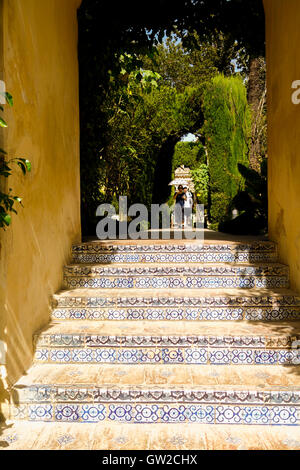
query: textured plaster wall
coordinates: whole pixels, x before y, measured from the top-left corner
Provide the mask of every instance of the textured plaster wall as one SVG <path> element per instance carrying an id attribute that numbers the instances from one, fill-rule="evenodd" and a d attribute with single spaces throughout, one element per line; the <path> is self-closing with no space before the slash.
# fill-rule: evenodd
<path id="1" fill-rule="evenodd" d="M 279 243 L 279 250 L 280 260 L 290 265 L 291 285 L 300 292 L 300 105 L 293 104 L 291 98 L 293 91 L 291 87 L 293 81 L 300 80 L 300 0 L 264 0 L 266 16 L 268 87 L 268 123 L 269 155 L 269 230 L 270 238 Z"/>
<path id="2" fill-rule="evenodd" d="M 3 11 L 0 21 L 0 46 L 3 50 L 0 60 L 0 66 L 3 70 L 7 89 L 14 96 L 14 107 L 6 111 L 5 116 L 10 128 L 1 132 L 0 140 L 11 156 L 27 157 L 32 163 L 32 173 L 25 177 L 17 170 L 9 182 L 15 193 L 23 197 L 24 209 L 20 208 L 18 215 L 13 217 L 13 225 L 6 232 L 0 231 L 0 339 L 7 354 L 0 353 L 0 368 L 2 365 L 2 380 L 0 374 L 0 394 L 4 395 L 5 381 L 11 383 L 17 380 L 31 364 L 33 354 L 32 339 L 34 332 L 49 322 L 49 297 L 61 287 L 63 266 L 69 259 L 71 243 L 80 241 L 80 179 L 79 156 L 79 116 L 77 42 L 77 21 L 76 12 L 80 0 L 2 0 Z"/>

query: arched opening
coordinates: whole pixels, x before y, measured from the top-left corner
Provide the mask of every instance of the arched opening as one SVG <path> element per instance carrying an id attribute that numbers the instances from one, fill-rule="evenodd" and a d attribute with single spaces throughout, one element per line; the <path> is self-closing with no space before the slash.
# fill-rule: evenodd
<path id="1" fill-rule="evenodd" d="M 260 0 L 252 1 L 206 2 L 192 1 L 188 3 L 161 1 L 156 6 L 161 14 L 157 17 L 155 4 L 142 9 L 135 3 L 112 5 L 105 12 L 101 1 L 83 0 L 79 13 L 79 48 L 81 95 L 81 174 L 83 235 L 91 235 L 95 233 L 97 207 L 102 201 L 117 204 L 118 196 L 127 195 L 132 203 L 164 203 L 170 196 L 169 182 L 172 175 L 172 161 L 176 146 L 185 135 L 198 134 L 207 155 L 202 164 L 220 166 L 210 172 L 208 207 L 212 228 L 216 229 L 224 222 L 232 218 L 232 210 L 257 212 L 249 192 L 235 204 L 233 200 L 237 193 L 247 189 L 246 173 L 239 172 L 238 163 L 253 169 L 247 175 L 251 180 L 261 173 L 260 164 L 266 155 L 266 148 L 262 148 L 262 133 L 266 132 L 265 124 L 264 13 Z M 246 130 L 245 106 L 254 114 L 252 122 Z M 210 96 L 205 96 L 213 80 L 223 76 L 226 83 L 215 83 Z M 221 105 L 222 116 L 216 115 Z M 214 128 L 214 123 L 218 122 L 219 130 Z M 233 83 L 239 76 L 241 83 Z M 263 200 L 263 211 L 268 206 Z M 245 234 L 253 224 L 247 225 Z M 217 93 L 223 98 L 214 98 Z M 223 125 L 223 135 L 219 132 Z"/>

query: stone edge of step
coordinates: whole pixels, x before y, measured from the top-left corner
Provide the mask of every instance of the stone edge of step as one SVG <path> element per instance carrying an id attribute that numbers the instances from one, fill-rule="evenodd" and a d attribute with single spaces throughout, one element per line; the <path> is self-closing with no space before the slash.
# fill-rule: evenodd
<path id="1" fill-rule="evenodd" d="M 177 274 L 186 275 L 208 275 L 212 274 L 221 276 L 231 274 L 237 276 L 246 275 L 268 275 L 268 270 L 270 276 L 289 275 L 289 266 L 282 263 L 256 263 L 250 264 L 246 263 L 242 264 L 234 263 L 206 264 L 195 264 L 187 266 L 178 264 L 174 266 L 174 264 L 166 265 L 155 263 L 149 265 L 143 264 L 139 266 L 128 263 L 107 265 L 108 264 L 81 263 L 69 264 L 64 267 L 64 277 L 75 275 L 82 276 L 102 274 L 106 274 L 112 276 L 121 274 L 134 276 L 147 275 L 165 275 L 165 276 Z"/>

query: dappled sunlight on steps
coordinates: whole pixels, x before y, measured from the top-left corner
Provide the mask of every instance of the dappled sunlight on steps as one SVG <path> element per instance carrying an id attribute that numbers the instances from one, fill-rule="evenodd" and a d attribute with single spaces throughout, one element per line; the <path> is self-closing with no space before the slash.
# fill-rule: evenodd
<path id="1" fill-rule="evenodd" d="M 289 268 L 277 262 L 276 246 L 267 240 L 249 239 L 238 241 L 233 237 L 222 236 L 216 241 L 209 233 L 204 244 L 186 241 L 127 241 L 103 242 L 91 241 L 73 247 L 73 263 L 64 269 L 64 290 L 53 297 L 52 323 L 35 335 L 35 361 L 28 374 L 15 385 L 12 395 L 14 403 L 10 408 L 11 420 L 81 423 L 139 423 L 144 425 L 191 423 L 199 425 L 300 425 L 300 356 L 297 349 L 300 338 L 300 296 L 289 290 Z"/>

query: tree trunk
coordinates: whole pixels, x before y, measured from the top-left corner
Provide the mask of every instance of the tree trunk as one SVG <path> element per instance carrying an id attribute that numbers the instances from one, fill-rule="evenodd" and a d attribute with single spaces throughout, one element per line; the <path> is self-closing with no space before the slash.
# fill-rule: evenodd
<path id="1" fill-rule="evenodd" d="M 171 192 L 171 187 L 168 185 L 171 179 L 172 173 L 172 159 L 174 152 L 176 144 L 180 141 L 182 135 L 170 135 L 166 140 L 162 146 L 158 155 L 155 171 L 154 183 L 152 197 L 152 204 L 160 204 L 165 203 L 170 196 Z"/>
<path id="2" fill-rule="evenodd" d="M 252 58 L 250 62 L 250 69 L 248 87 L 248 102 L 252 110 L 252 123 L 251 138 L 249 158 L 250 166 L 253 169 L 260 172 L 261 142 L 260 138 L 261 134 L 260 129 L 259 129 L 265 102 L 266 94 L 265 60 L 263 57 Z"/>

